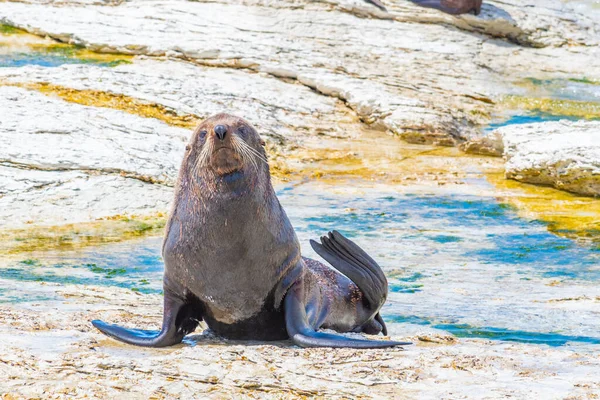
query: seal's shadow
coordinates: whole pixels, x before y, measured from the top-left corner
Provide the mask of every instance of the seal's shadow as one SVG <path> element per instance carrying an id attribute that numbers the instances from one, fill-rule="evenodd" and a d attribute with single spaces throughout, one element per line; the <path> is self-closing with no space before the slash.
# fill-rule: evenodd
<path id="1" fill-rule="evenodd" d="M 268 345 L 280 348 L 291 348 L 295 346 L 291 340 L 273 341 L 243 340 L 228 340 L 215 335 L 208 329 L 203 332 L 188 335 L 182 340 L 182 344 L 193 347 L 198 346 L 210 345 L 213 346 L 234 346 L 238 345 L 249 346 L 264 346 Z"/>

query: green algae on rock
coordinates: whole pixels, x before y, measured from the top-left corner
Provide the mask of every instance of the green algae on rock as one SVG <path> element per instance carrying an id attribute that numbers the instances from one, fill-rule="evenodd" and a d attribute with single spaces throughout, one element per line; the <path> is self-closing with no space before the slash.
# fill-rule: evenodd
<path id="1" fill-rule="evenodd" d="M 33 225 L 18 229 L 6 229 L 0 230 L 0 255 L 23 253 L 53 249 L 57 250 L 67 250 L 95 246 L 105 243 L 117 242 L 146 235 L 161 235 L 166 221 L 166 215 L 162 213 L 156 213 L 152 215 L 138 216 L 118 215 L 91 222 L 50 226 Z M 26 260 L 22 262 L 28 261 L 33 265 L 34 261 Z"/>
<path id="2" fill-rule="evenodd" d="M 0 24 L 0 34 L 4 35 L 11 34 L 26 34 L 27 32 L 21 29 L 8 25 L 4 24 Z"/>
<path id="3" fill-rule="evenodd" d="M 600 119 L 600 102 L 580 101 L 549 98 L 539 98 L 516 95 L 509 95 L 504 97 L 500 103 L 503 107 L 521 110 L 533 111 L 546 113 L 557 116 L 572 117 L 587 119 Z"/>

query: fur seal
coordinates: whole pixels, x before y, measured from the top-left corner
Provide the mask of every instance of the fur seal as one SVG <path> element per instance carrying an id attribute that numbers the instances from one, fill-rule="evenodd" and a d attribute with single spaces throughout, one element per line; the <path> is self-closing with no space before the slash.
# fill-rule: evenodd
<path id="1" fill-rule="evenodd" d="M 454 15 L 464 14 L 472 12 L 476 15 L 480 15 L 483 0 L 411 0 L 412 2 L 425 7 L 437 9 L 446 13 Z"/>
<path id="2" fill-rule="evenodd" d="M 203 121 L 194 132 L 184 155 L 162 249 L 165 266 L 163 285 L 164 289 L 164 312 L 162 329 L 158 331 L 130 329 L 96 320 L 91 322 L 100 331 L 125 343 L 150 347 L 162 347 L 177 344 L 203 320 L 218 335 L 232 339 L 275 340 L 291 339 L 297 345 L 307 347 L 379 348 L 411 344 L 402 342 L 359 339 L 318 331 L 322 328 L 343 332 L 388 333 L 379 312 L 387 297 L 388 282 L 378 264 L 357 245 L 336 231 L 310 244 L 335 270 L 319 262 L 301 256 L 298 239 L 273 189 L 264 145 L 255 129 L 243 119 L 227 114 L 218 114 Z"/>

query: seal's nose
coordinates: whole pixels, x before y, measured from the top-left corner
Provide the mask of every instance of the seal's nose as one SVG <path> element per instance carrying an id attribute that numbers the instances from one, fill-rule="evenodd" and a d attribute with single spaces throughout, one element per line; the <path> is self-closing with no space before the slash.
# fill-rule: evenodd
<path id="1" fill-rule="evenodd" d="M 217 125 L 216 127 L 215 125 L 214 131 L 217 136 L 220 140 L 224 140 L 225 137 L 227 132 L 227 128 L 223 125 Z"/>

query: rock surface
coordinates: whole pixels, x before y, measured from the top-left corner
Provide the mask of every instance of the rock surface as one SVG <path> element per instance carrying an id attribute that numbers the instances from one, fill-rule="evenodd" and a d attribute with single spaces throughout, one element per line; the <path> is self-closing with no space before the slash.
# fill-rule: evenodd
<path id="1" fill-rule="evenodd" d="M 0 82 L 12 84 L 47 83 L 65 88 L 79 90 L 90 90 L 128 96 L 149 104 L 157 104 L 179 115 L 189 115 L 202 119 L 220 112 L 230 112 L 248 119 L 266 138 L 279 145 L 301 143 L 305 136 L 327 135 L 337 137 L 348 136 L 342 125 L 354 113 L 339 100 L 320 95 L 300 84 L 288 83 L 264 74 L 231 69 L 211 68 L 178 61 L 137 58 L 133 64 L 125 64 L 110 68 L 88 65 L 65 65 L 53 68 L 37 66 L 28 66 L 17 68 L 0 68 Z"/>
<path id="2" fill-rule="evenodd" d="M 189 132 L 184 129 L 172 127 L 154 119 L 143 118 L 116 110 L 83 106 L 48 97 L 40 93 L 13 87 L 0 87 L 0 106 L 2 117 L 0 124 L 0 174 L 2 185 L 0 189 L 1 220 L 8 227 L 18 227 L 30 222 L 57 223 L 81 222 L 118 214 L 133 214 L 140 212 L 166 211 L 171 200 L 171 187 L 175 182 Z"/>
<path id="3" fill-rule="evenodd" d="M 459 148 L 463 151 L 470 154 L 477 154 L 490 156 L 501 157 L 504 153 L 504 144 L 501 135 L 495 131 L 487 135 L 470 140 L 460 145 Z"/>
<path id="4" fill-rule="evenodd" d="M 241 68 L 264 72 L 284 80 L 292 78 L 322 94 L 342 99 L 366 122 L 391 131 L 412 142 L 454 145 L 479 135 L 478 126 L 487 122 L 495 97 L 510 90 L 510 81 L 528 76 L 543 77 L 586 76 L 590 78 L 600 77 L 600 55 L 597 24 L 569 3 L 532 1 L 527 6 L 519 2 L 486 2 L 482 16 L 449 16 L 437 11 L 418 7 L 407 1 L 396 1 L 389 5 L 391 13 L 385 13 L 360 0 L 346 0 L 331 2 L 312 2 L 299 0 L 288 2 L 258 1 L 242 1 L 238 3 L 206 3 L 172 0 L 148 2 L 94 3 L 66 1 L 55 5 L 42 4 L 3 3 L 0 21 L 43 35 L 84 46 L 94 51 L 173 57 L 211 66 Z M 545 48 L 528 48 L 469 32 L 478 31 L 498 37 L 508 37 L 526 45 Z M 371 19 L 356 17 L 369 15 Z"/>
<path id="5" fill-rule="evenodd" d="M 399 12 L 405 16 L 382 15 L 367 4 L 357 1 L 330 4 L 299 1 L 276 3 L 277 13 L 272 13 L 273 2 L 206 3 L 167 0 L 155 2 L 133 1 L 113 6 L 69 4 L 52 6 L 43 4 L 4 3 L 0 15 L 2 21 L 29 31 L 84 46 L 94 51 L 176 57 L 211 66 L 243 68 L 264 72 L 283 79 L 293 79 L 323 94 L 342 99 L 365 121 L 396 133 L 411 141 L 454 145 L 478 134 L 477 126 L 488 121 L 493 96 L 508 91 L 506 81 L 527 75 L 561 76 L 586 72 L 592 75 L 600 73 L 595 27 L 582 15 L 571 12 L 571 19 L 559 18 L 561 10 L 535 3 L 536 12 L 523 12 L 520 5 L 489 4 L 485 15 L 497 15 L 506 7 L 516 18 L 510 23 L 521 24 L 527 36 L 545 37 L 538 45 L 548 46 L 541 49 L 527 48 L 448 27 L 445 21 L 471 21 L 470 16 L 456 18 L 416 7 L 408 2 L 398 2 Z M 358 18 L 347 10 L 368 9 L 374 19 Z M 441 24 L 418 24 L 427 21 L 413 15 L 434 15 Z M 566 37 L 571 46 L 561 46 L 558 37 Z M 486 26 L 486 19 L 473 19 Z M 540 63 L 530 63 L 531 59 L 545 60 Z"/>
<path id="6" fill-rule="evenodd" d="M 574 354 L 570 349 L 476 340 L 452 340 L 440 332 L 418 332 L 411 338 L 416 344 L 403 350 L 393 349 L 360 351 L 349 349 L 301 349 L 284 342 L 269 344 L 250 342 L 228 342 L 203 334 L 189 335 L 184 344 L 164 349 L 143 349 L 121 344 L 100 334 L 89 323 L 90 319 L 101 318 L 138 326 L 156 326 L 160 323 L 161 295 L 141 295 L 122 289 L 49 284 L 48 288 L 65 297 L 59 304 L 45 303 L 23 306 L 0 307 L 0 316 L 5 323 L 0 329 L 0 373 L 7 378 L 0 381 L 0 391 L 18 397 L 75 397 L 112 398 L 125 396 L 133 399 L 219 397 L 302 398 L 313 396 L 332 398 L 442 398 L 450 394 L 459 398 L 479 398 L 534 397 L 539 398 L 592 397 L 600 388 L 597 371 L 600 366 L 594 353 Z"/>
<path id="7" fill-rule="evenodd" d="M 507 178 L 529 183 L 548 185 L 575 193 L 592 196 L 600 196 L 600 122 L 580 121 L 576 122 L 561 121 L 532 124 L 509 126 L 498 129 L 496 132 L 502 136 L 505 145 L 506 173 Z"/>

